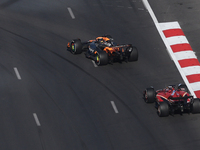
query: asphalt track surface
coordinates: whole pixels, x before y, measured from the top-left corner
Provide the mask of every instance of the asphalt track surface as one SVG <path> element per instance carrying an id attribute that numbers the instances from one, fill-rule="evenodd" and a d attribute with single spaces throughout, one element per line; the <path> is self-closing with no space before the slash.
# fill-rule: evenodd
<path id="1" fill-rule="evenodd" d="M 157 89 L 162 88 L 169 84 L 177 84 L 183 82 L 161 39 L 149 14 L 146 10 L 141 0 L 126 0 L 122 1 L 116 0 L 37 0 L 33 1 L 21 0 L 1 0 L 0 5 L 0 93 L 0 132 L 0 150 L 7 150 L 130 150 L 154 150 L 158 149 L 169 150 L 178 150 L 197 149 L 200 145 L 200 114 L 187 114 L 171 116 L 164 118 L 159 118 L 153 104 L 146 104 L 142 98 L 143 89 L 152 85 Z M 74 55 L 66 51 L 66 43 L 74 38 L 79 38 L 85 41 L 104 34 L 111 34 L 117 43 L 131 43 L 139 49 L 139 62 L 121 63 L 99 67 L 95 67 L 91 61 L 85 58 L 84 54 Z M 178 21 L 198 58 L 200 58 L 199 41 L 200 30 L 199 15 L 200 4 L 199 0 L 162 0 L 157 1 L 148 0 L 159 22 L 165 22 Z"/>

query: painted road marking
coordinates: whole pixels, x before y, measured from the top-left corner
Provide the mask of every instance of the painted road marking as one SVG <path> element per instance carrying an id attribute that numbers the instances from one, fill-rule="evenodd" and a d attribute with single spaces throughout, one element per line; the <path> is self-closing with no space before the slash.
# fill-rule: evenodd
<path id="1" fill-rule="evenodd" d="M 199 64 L 199 62 L 197 58 L 193 58 L 189 59 L 183 59 L 178 61 L 181 67 L 182 68 L 192 66 L 198 66 Z M 196 57 L 196 56 L 195 55 L 195 57 Z"/>
<path id="2" fill-rule="evenodd" d="M 21 80 L 21 77 L 17 68 L 15 66 L 14 69 L 16 75 L 19 80 Z"/>
<path id="3" fill-rule="evenodd" d="M 164 43 L 167 48 L 167 50 L 175 64 L 184 81 L 188 88 L 190 92 L 194 97 L 194 98 L 199 97 L 200 99 L 200 84 L 199 80 L 200 74 L 200 64 L 193 51 L 179 24 L 177 21 L 173 22 L 162 23 L 158 23 L 158 21 L 155 15 L 148 2 L 148 0 L 142 0 L 142 1 L 149 13 L 152 18 L 157 29 Z M 186 53 L 182 53 L 185 51 L 190 51 L 192 52 L 187 52 L 188 56 L 186 56 Z M 189 63 L 189 65 L 186 64 Z"/>
<path id="4" fill-rule="evenodd" d="M 185 51 L 190 51 L 188 50 L 193 51 L 189 43 L 185 43 L 181 44 L 171 45 L 171 47 L 174 53 L 176 52 Z"/>
<path id="5" fill-rule="evenodd" d="M 115 112 L 115 113 L 119 113 L 117 108 L 114 102 L 115 101 L 111 101 L 111 104 Z"/>
<path id="6" fill-rule="evenodd" d="M 162 29 L 164 34 L 166 38 L 175 36 L 179 35 L 180 36 L 185 36 L 182 30 L 178 28 L 173 28 L 175 29 L 170 29 L 164 30 Z"/>
<path id="7" fill-rule="evenodd" d="M 179 52 L 175 53 L 176 59 L 179 60 L 189 59 L 196 58 L 197 60 L 197 58 L 193 51 L 182 51 L 184 52 Z"/>
<path id="8" fill-rule="evenodd" d="M 200 82 L 196 82 L 194 83 L 190 83 L 191 86 L 193 90 L 200 91 L 200 85 L 199 87 L 200 83 Z"/>
<path id="9" fill-rule="evenodd" d="M 169 45 L 182 44 L 188 43 L 188 42 L 185 36 L 172 36 L 174 37 L 169 37 L 168 36 L 167 41 Z"/>
<path id="10" fill-rule="evenodd" d="M 92 60 L 92 62 L 94 66 L 94 67 L 98 67 L 98 64 L 97 66 L 94 60 Z"/>
<path id="11" fill-rule="evenodd" d="M 67 8 L 70 14 L 72 19 L 75 19 L 75 17 L 73 13 L 71 8 L 69 7 Z"/>
<path id="12" fill-rule="evenodd" d="M 178 61 L 177 68 L 179 68 L 180 73 L 191 93 L 195 98 L 198 97 L 199 99 L 200 95 L 200 88 L 199 76 L 196 75 L 200 75 L 200 64 L 188 41 L 186 37 L 183 32 L 183 31 L 180 32 L 181 28 L 178 22 L 174 22 L 170 23 L 172 24 L 168 23 L 164 26 L 168 26 L 168 29 L 167 33 L 172 32 L 171 34 L 165 35 L 165 37 L 171 49 L 172 55 L 176 56 L 174 62 Z M 162 23 L 160 26 L 162 27 L 165 23 Z M 163 33 L 165 33 L 166 31 L 167 30 L 162 30 Z M 176 27 L 176 29 L 173 28 L 174 24 Z M 172 43 L 172 39 L 176 39 L 173 41 Z M 171 30 L 170 28 L 171 26 Z M 192 79 L 192 83 L 191 81 Z"/>
<path id="13" fill-rule="evenodd" d="M 200 74 L 200 66 L 191 66 L 183 68 L 183 70 L 186 76 L 196 74 Z"/>
<path id="14" fill-rule="evenodd" d="M 138 8 L 138 10 L 144 10 L 144 8 Z"/>
<path id="15" fill-rule="evenodd" d="M 179 29 L 180 28 L 179 24 L 178 24 L 175 22 L 165 22 L 167 23 L 163 23 L 163 25 L 161 27 L 163 31 L 173 29 L 171 28 L 175 29 Z"/>
<path id="16" fill-rule="evenodd" d="M 155 24 L 159 23 L 158 22 L 158 21 L 154 13 L 147 0 L 142 0 L 143 3 L 145 7 L 148 11 L 152 18 Z"/>
<path id="17" fill-rule="evenodd" d="M 38 118 L 36 113 L 33 113 L 33 116 L 35 120 L 37 126 L 41 126 L 41 125 Z"/>

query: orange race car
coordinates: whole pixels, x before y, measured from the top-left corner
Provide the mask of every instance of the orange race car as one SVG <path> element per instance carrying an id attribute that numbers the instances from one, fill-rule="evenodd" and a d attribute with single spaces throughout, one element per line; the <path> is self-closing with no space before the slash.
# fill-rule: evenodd
<path id="1" fill-rule="evenodd" d="M 69 51 L 73 54 L 79 54 L 85 51 L 85 56 L 88 58 L 93 59 L 97 66 L 102 65 L 107 65 L 108 63 L 112 64 L 112 63 L 117 61 L 120 62 L 124 61 L 126 62 L 137 61 L 138 59 L 138 49 L 130 44 L 122 44 L 120 45 L 113 42 L 113 38 L 109 35 L 105 35 L 96 38 L 92 40 L 90 40 L 86 42 L 81 42 L 81 40 L 79 39 L 72 40 L 71 42 L 68 42 L 67 49 Z"/>

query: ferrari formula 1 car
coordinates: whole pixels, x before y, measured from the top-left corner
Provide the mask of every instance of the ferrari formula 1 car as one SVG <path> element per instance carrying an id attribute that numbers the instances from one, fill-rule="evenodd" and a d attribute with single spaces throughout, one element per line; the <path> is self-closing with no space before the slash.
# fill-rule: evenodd
<path id="1" fill-rule="evenodd" d="M 85 56 L 90 59 L 94 60 L 94 61 L 98 66 L 102 65 L 106 65 L 109 63 L 111 64 L 116 61 L 122 62 L 123 61 L 129 62 L 138 60 L 138 49 L 130 44 L 117 44 L 113 42 L 113 38 L 109 35 L 105 35 L 103 36 L 95 38 L 97 39 L 90 40 L 86 42 L 81 42 L 81 40 L 79 39 L 72 40 L 71 42 L 68 42 L 67 49 L 69 52 L 70 50 L 72 54 L 79 54 L 85 51 Z"/>
<path id="2" fill-rule="evenodd" d="M 147 88 L 145 89 L 144 94 L 144 99 L 146 103 L 151 103 L 155 102 L 155 106 L 157 109 L 158 115 L 161 117 L 165 117 L 169 115 L 169 114 L 174 115 L 174 113 L 181 113 L 186 112 L 191 113 L 189 112 L 196 113 L 200 113 L 200 99 L 196 98 L 192 98 L 194 97 L 189 94 L 186 84 L 180 84 L 176 87 L 175 85 L 171 85 L 163 89 L 162 89 L 155 91 L 153 87 Z"/>

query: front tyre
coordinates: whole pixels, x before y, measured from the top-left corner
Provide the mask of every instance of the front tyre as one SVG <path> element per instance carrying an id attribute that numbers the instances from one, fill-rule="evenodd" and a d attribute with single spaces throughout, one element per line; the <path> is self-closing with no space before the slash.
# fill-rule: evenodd
<path id="1" fill-rule="evenodd" d="M 80 39 L 76 39 L 72 41 L 70 45 L 70 49 L 72 54 L 78 54 L 82 53 L 82 44 Z"/>

